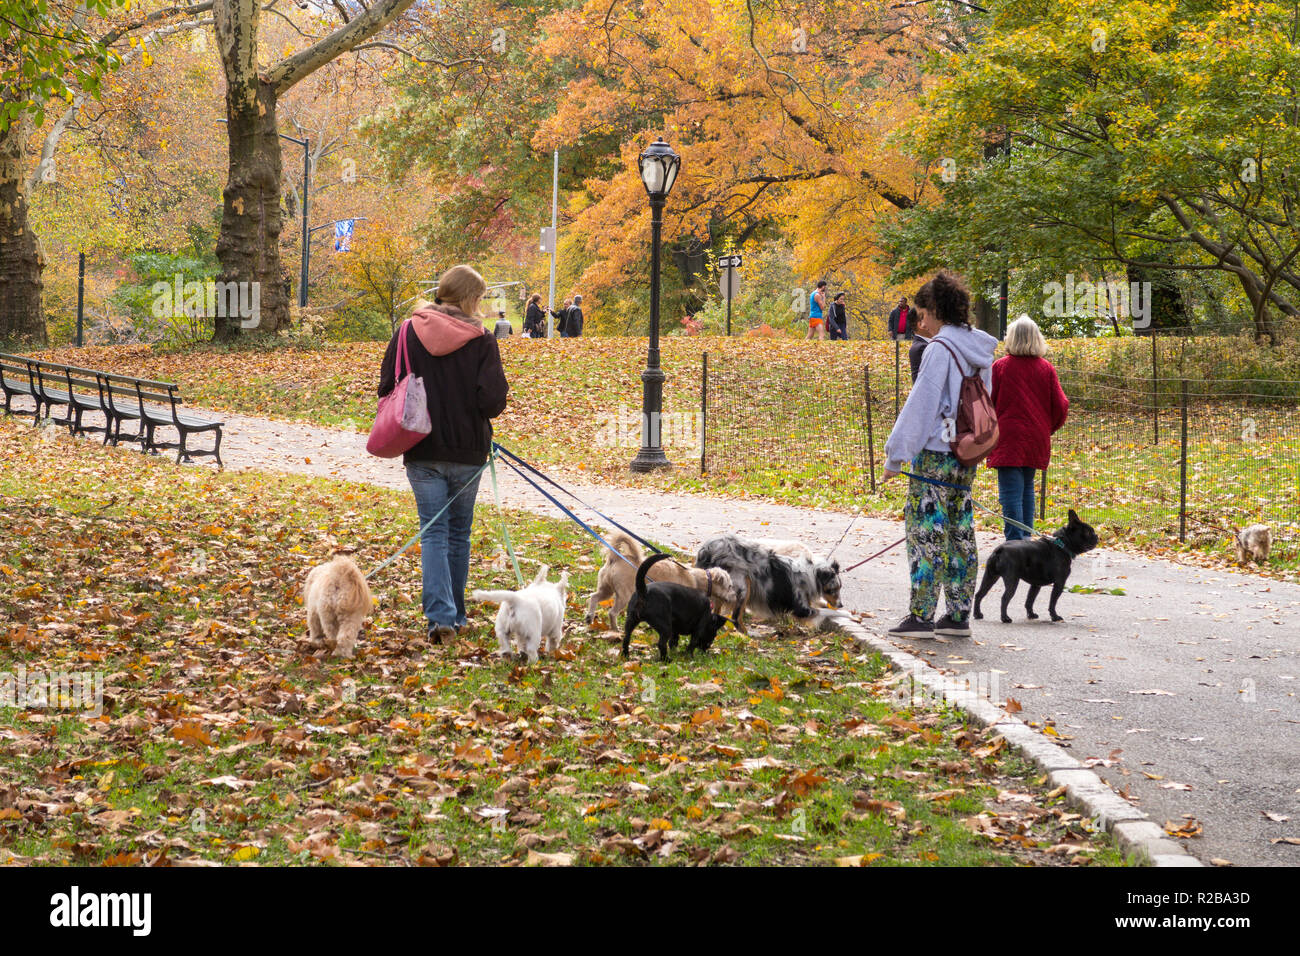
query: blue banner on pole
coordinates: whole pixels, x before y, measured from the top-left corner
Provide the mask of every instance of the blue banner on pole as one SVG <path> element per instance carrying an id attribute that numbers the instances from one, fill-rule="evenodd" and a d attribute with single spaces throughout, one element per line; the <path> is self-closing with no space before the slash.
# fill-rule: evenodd
<path id="1" fill-rule="evenodd" d="M 345 252 L 350 250 L 355 222 L 354 218 L 345 220 L 340 220 L 335 223 L 335 235 L 334 248 L 335 252 Z"/>

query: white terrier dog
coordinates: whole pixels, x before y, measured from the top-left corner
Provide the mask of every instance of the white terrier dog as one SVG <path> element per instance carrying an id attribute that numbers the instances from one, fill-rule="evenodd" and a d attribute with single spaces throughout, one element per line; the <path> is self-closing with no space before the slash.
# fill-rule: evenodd
<path id="1" fill-rule="evenodd" d="M 532 583 L 520 591 L 487 591 L 475 590 L 471 595 L 472 600 L 500 605 L 494 626 L 502 657 L 509 654 L 512 639 L 519 654 L 525 655 L 530 663 L 536 663 L 542 637 L 546 636 L 546 649 L 548 653 L 557 649 L 563 637 L 563 626 L 568 579 L 567 571 L 562 573 L 558 582 L 553 584 L 546 581 L 549 566 L 542 565 Z"/>

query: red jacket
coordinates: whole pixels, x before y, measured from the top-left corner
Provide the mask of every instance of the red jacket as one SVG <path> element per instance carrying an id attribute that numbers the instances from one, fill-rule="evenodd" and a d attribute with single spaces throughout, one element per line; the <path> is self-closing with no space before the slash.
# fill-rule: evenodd
<path id="1" fill-rule="evenodd" d="M 1029 467 L 1046 470 L 1050 460 L 1051 448 L 1050 436 L 1064 424 L 1070 404 L 1059 383 L 1056 371 L 1050 362 L 1039 357 L 1007 355 L 993 363 L 991 393 L 998 419 L 999 442 L 985 463 L 991 467 Z"/>

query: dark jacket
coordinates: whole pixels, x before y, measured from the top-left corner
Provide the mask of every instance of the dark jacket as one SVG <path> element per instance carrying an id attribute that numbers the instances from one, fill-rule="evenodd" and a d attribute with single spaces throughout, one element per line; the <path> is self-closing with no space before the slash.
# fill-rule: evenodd
<path id="1" fill-rule="evenodd" d="M 914 305 L 909 304 L 907 322 L 904 328 L 900 331 L 898 327 L 900 315 L 900 307 L 895 307 L 891 312 L 888 319 L 888 331 L 891 336 L 902 334 L 909 340 L 913 338 L 919 317 L 919 313 Z"/>
<path id="2" fill-rule="evenodd" d="M 495 338 L 479 322 L 466 318 L 456 307 L 440 305 L 424 308 L 415 313 L 407 333 L 407 354 L 412 374 L 422 377 L 427 394 L 432 429 L 429 435 L 402 456 L 405 463 L 445 461 L 480 466 L 487 460 L 493 433 L 490 420 L 500 415 L 506 406 L 508 387 Z M 381 369 L 378 396 L 383 397 L 396 388 L 395 369 L 399 330 L 389 343 Z"/>
<path id="3" fill-rule="evenodd" d="M 1031 467 L 1042 470 L 1049 466 L 1051 450 L 1051 435 L 1063 425 L 1067 417 L 1069 402 L 1060 385 L 1056 370 L 1046 359 L 1032 356 L 1007 355 L 993 363 L 991 396 L 998 416 L 999 441 L 986 462 L 991 467 Z"/>
<path id="4" fill-rule="evenodd" d="M 584 316 L 581 307 L 577 305 L 574 305 L 569 308 L 565 329 L 565 333 L 566 337 L 579 337 L 582 335 Z"/>
<path id="5" fill-rule="evenodd" d="M 566 337 L 567 333 L 567 322 L 572 306 L 563 307 L 559 310 L 550 310 L 550 314 L 556 319 L 555 333 L 560 337 Z"/>
<path id="6" fill-rule="evenodd" d="M 523 330 L 533 337 L 544 337 L 546 328 L 545 315 L 541 307 L 535 303 L 529 303 L 526 312 Z"/>
<path id="7" fill-rule="evenodd" d="M 919 335 L 915 335 L 909 348 L 909 359 L 912 381 L 915 383 L 919 370 L 924 350 L 929 343 L 929 340 Z"/>

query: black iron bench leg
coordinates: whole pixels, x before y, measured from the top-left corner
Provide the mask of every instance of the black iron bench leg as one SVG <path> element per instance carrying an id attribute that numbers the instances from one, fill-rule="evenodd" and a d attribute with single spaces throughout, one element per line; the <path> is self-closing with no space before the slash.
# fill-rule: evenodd
<path id="1" fill-rule="evenodd" d="M 188 431 L 182 426 L 178 426 L 179 439 L 177 457 L 177 465 L 183 461 L 192 461 L 186 448 Z"/>
<path id="2" fill-rule="evenodd" d="M 222 429 L 218 428 L 216 431 L 216 441 L 214 451 L 219 470 L 223 470 L 224 468 L 220 454 L 220 450 L 222 438 Z"/>

